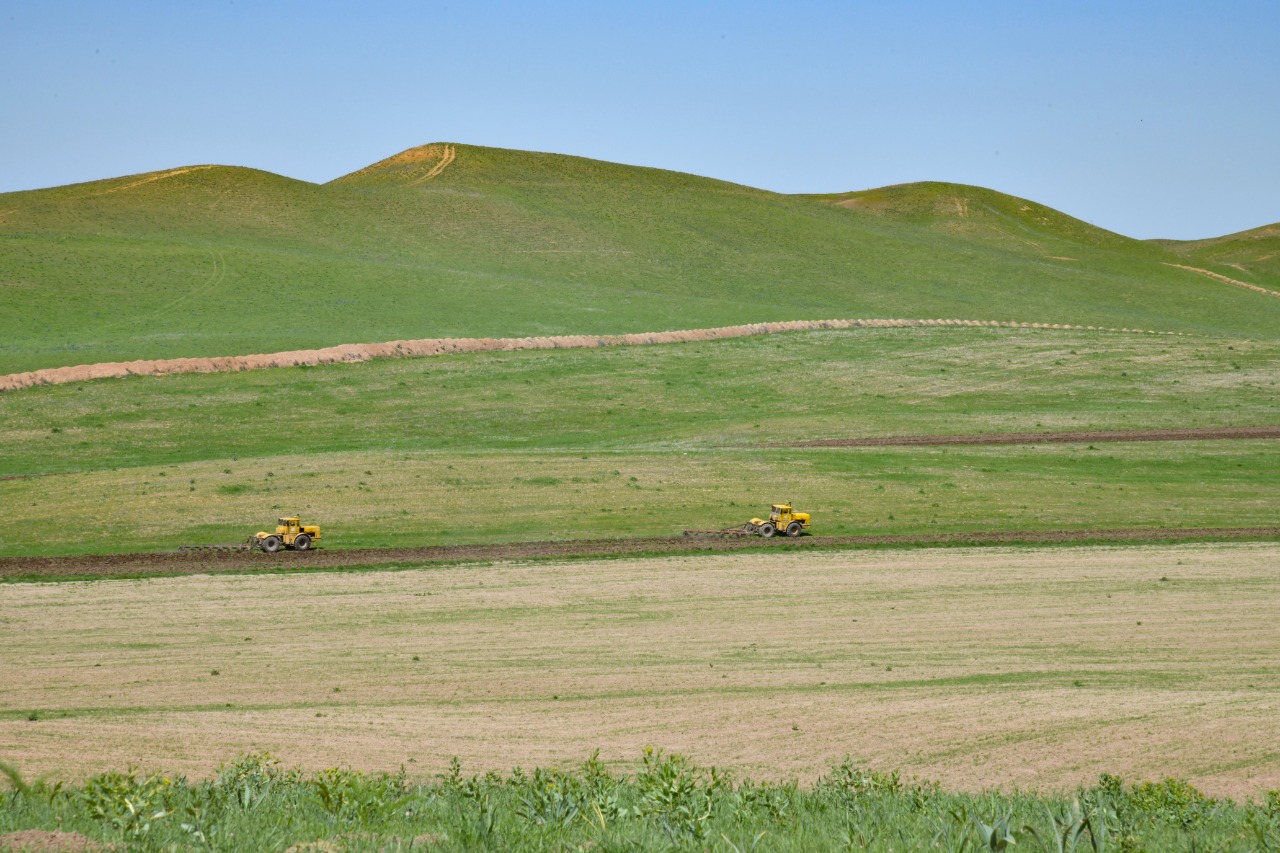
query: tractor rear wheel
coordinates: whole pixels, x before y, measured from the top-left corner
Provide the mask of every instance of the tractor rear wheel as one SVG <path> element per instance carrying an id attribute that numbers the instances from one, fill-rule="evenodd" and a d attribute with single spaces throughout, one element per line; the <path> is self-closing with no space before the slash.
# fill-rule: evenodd
<path id="1" fill-rule="evenodd" d="M 801 535 L 802 529 L 802 525 L 798 522 L 793 521 L 786 527 L 786 535 L 793 538 Z"/>
<path id="2" fill-rule="evenodd" d="M 264 552 L 270 553 L 274 553 L 280 549 L 282 543 L 279 537 L 273 535 L 268 536 L 261 540 L 260 546 Z"/>
<path id="3" fill-rule="evenodd" d="M 305 534 L 298 534 L 295 538 L 293 545 L 293 549 L 301 551 L 305 551 L 310 548 L 311 542 L 309 535 Z"/>
<path id="4" fill-rule="evenodd" d="M 759 535 L 765 538 L 770 538 L 775 535 L 776 529 L 775 525 L 771 522 L 767 522 L 759 527 Z"/>

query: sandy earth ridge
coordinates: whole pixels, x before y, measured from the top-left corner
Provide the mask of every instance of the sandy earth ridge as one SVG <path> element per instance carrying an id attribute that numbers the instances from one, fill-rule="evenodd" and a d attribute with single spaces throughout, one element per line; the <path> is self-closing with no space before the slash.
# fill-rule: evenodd
<path id="1" fill-rule="evenodd" d="M 269 368 L 359 362 L 380 358 L 417 357 L 479 352 L 590 348 L 698 342 L 786 332 L 858 328 L 950 326 L 1101 331 L 1172 336 L 1179 333 L 1060 324 L 951 319 L 834 319 L 811 321 L 784 321 L 702 329 L 610 335 L 579 335 L 509 338 L 435 338 L 364 344 L 346 344 L 326 348 L 251 355 L 112 362 L 52 368 L 0 376 L 0 392 L 30 387 L 136 375 L 226 372 Z"/>

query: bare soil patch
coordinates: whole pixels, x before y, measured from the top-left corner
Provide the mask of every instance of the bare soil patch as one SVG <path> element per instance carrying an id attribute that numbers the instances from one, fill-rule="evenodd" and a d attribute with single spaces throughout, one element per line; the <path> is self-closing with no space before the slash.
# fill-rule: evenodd
<path id="1" fill-rule="evenodd" d="M 200 776 L 239 752 L 267 750 L 306 770 L 338 765 L 432 776 L 458 755 L 466 771 L 577 764 L 597 748 L 604 760 L 630 768 L 645 745 L 681 751 L 698 761 L 761 777 L 811 779 L 847 755 L 866 765 L 921 775 L 967 791 L 991 786 L 1060 791 L 1109 771 L 1130 780 L 1184 777 L 1210 793 L 1246 796 L 1280 785 L 1280 691 L 1273 676 L 1280 666 L 1278 543 L 1119 547 L 861 552 L 748 552 L 635 560 L 471 566 L 354 574 L 201 576 L 94 584 L 0 585 L 3 692 L 0 696 L 0 749 L 27 775 L 72 778 L 132 764 Z"/>
<path id="2" fill-rule="evenodd" d="M 79 833 L 59 831 L 29 830 L 21 830 L 0 835 L 0 850 L 18 852 L 41 853 L 87 853 L 104 849 L 103 845 Z"/>
<path id="3" fill-rule="evenodd" d="M 983 445 L 1152 441 L 1234 440 L 1280 438 L 1280 426 L 1241 426 L 1235 427 L 1066 431 L 993 433 L 962 435 L 917 435 L 809 440 L 765 445 L 777 447 L 852 447 L 907 446 Z"/>

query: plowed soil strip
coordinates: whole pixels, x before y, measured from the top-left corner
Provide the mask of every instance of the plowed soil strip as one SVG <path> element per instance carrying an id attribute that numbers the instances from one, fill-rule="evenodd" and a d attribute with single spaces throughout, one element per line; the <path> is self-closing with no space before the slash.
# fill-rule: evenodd
<path id="1" fill-rule="evenodd" d="M 1106 442 L 1131 442 L 1266 439 L 1280 438 L 1280 426 L 1244 426 L 1237 427 L 1146 429 L 992 433 L 964 435 L 928 435 L 872 437 L 799 441 L 766 445 L 773 447 L 867 447 L 890 446 L 981 445 Z"/>
<path id="2" fill-rule="evenodd" d="M 1280 539 L 1280 526 L 1210 528 L 1138 528 L 836 536 L 807 536 L 800 539 L 716 536 L 696 537 L 650 537 L 495 544 L 476 544 L 377 549 L 323 550 L 267 554 L 260 552 L 202 552 L 0 558 L 0 579 L 81 578 L 135 577 L 247 572 L 255 570 L 290 570 L 546 558 L 579 558 L 742 550 L 754 548 L 861 548 L 883 546 L 950 546 L 1124 543 Z"/>

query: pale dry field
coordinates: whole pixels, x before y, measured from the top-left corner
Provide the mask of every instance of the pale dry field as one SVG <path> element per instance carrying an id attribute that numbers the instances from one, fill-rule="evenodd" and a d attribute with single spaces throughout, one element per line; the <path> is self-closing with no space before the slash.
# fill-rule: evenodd
<path id="1" fill-rule="evenodd" d="M 1125 548 L 973 549 L 715 556 L 450 567 L 382 572 L 220 576 L 0 586 L 0 758 L 30 775 L 69 779 L 130 765 L 202 776 L 241 752 L 267 750 L 292 767 L 348 766 L 432 776 L 458 755 L 466 772 L 577 764 L 595 750 L 620 768 L 634 766 L 644 746 L 657 746 L 748 776 L 810 780 L 847 755 L 865 765 L 919 775 L 958 789 L 1066 789 L 1109 771 L 1131 781 L 1180 776 L 1213 793 L 1245 797 L 1280 784 L 1280 543 Z"/>

